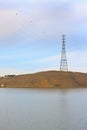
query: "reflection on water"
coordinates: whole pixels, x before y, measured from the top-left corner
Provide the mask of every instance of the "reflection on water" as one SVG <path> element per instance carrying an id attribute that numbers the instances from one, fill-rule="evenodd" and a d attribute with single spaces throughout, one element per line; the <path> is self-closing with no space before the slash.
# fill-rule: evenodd
<path id="1" fill-rule="evenodd" d="M 0 130 L 87 130 L 87 89 L 72 89 L 68 90 L 48 89 L 7 89 L 1 88 L 0 91 Z"/>

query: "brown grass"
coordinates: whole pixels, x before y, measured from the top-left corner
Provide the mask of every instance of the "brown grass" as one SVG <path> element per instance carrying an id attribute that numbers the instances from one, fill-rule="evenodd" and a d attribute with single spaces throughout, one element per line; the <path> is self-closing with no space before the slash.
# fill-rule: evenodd
<path id="1" fill-rule="evenodd" d="M 33 74 L 29 74 L 21 75 L 13 77 L 5 78 L 0 78 L 0 85 L 1 87 L 3 83 L 4 85 L 4 87 L 15 88 L 74 88 L 83 87 L 87 87 L 87 74 L 81 73 L 66 72 L 54 71 L 47 71 L 45 72 L 41 72 Z"/>

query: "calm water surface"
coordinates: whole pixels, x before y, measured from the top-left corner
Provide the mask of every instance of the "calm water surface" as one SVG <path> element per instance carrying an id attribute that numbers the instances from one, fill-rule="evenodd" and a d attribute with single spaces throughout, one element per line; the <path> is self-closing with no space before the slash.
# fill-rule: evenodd
<path id="1" fill-rule="evenodd" d="M 87 130 L 87 89 L 73 89 L 67 90 L 49 89 L 8 89 L 0 88 L 0 130 Z"/>

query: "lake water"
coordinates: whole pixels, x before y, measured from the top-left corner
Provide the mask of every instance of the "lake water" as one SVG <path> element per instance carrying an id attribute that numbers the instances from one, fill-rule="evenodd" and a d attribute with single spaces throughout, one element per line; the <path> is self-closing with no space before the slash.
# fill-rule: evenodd
<path id="1" fill-rule="evenodd" d="M 87 89 L 71 89 L 67 90 L 49 89 L 10 89 L 0 88 L 0 130 L 87 130 Z"/>

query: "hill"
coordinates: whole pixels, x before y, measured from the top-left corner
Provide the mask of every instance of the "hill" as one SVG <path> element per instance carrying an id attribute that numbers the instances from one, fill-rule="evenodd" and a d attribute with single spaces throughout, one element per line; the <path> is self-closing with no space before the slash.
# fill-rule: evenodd
<path id="1" fill-rule="evenodd" d="M 9 77 L 1 77 L 0 80 L 0 86 L 2 87 L 17 88 L 72 88 L 87 87 L 87 74 L 76 72 L 68 72 L 52 71 L 47 71 L 45 72 L 40 72 L 32 74 L 18 75 L 19 76 Z"/>

